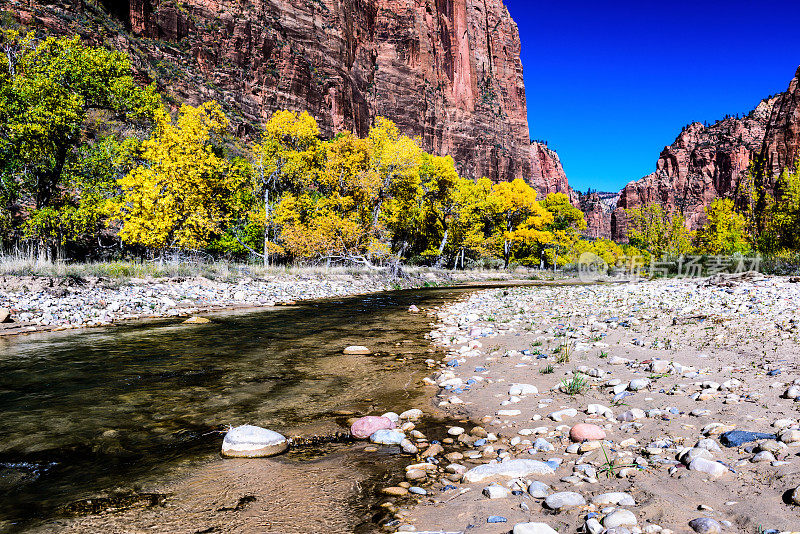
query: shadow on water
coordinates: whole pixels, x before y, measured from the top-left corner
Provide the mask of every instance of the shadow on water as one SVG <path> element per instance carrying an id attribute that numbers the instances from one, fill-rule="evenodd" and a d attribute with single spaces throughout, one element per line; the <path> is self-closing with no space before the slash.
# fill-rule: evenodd
<path id="1" fill-rule="evenodd" d="M 69 504 L 118 488 L 136 489 L 140 482 L 166 476 L 176 465 L 216 456 L 221 439 L 221 429 L 249 422 L 288 433 L 342 430 L 336 423 L 337 410 L 371 411 L 409 408 L 419 394 L 410 371 L 423 370 L 429 347 L 421 335 L 431 318 L 406 312 L 409 305 L 436 306 L 466 293 L 467 289 L 396 291 L 359 297 L 313 301 L 292 308 L 216 315 L 210 325 L 183 325 L 177 320 L 163 320 L 79 333 L 0 340 L 0 436 L 0 530 L 20 530 L 33 522 L 59 516 Z M 370 356 L 342 356 L 343 346 L 367 343 L 376 353 Z"/>

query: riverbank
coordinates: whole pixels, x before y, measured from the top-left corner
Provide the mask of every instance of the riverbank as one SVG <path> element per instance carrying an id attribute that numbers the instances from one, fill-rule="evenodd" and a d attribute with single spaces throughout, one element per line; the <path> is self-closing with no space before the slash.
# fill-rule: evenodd
<path id="1" fill-rule="evenodd" d="M 799 493 L 791 494 L 800 483 L 800 427 L 795 399 L 800 395 L 800 340 L 800 286 L 786 278 L 763 278 L 753 275 L 730 279 L 668 280 L 611 286 L 487 289 L 437 311 L 439 324 L 429 335 L 436 345 L 448 351 L 438 371 L 425 380 L 441 388 L 434 405 L 462 423 L 448 429 L 449 437 L 420 455 L 433 459 L 407 467 L 408 483 L 426 488 L 427 496 L 401 497 L 391 506 L 418 505 L 402 512 L 391 526 L 400 530 L 531 534 L 577 532 L 638 533 L 796 532 L 800 523 Z M 763 434 L 727 434 L 738 430 Z"/>
<path id="2" fill-rule="evenodd" d="M 394 278 L 384 273 L 371 270 L 333 268 L 331 269 L 274 269 L 258 273 L 224 271 L 215 279 L 204 276 L 169 277 L 163 278 L 148 276 L 144 278 L 89 276 L 29 276 L 7 275 L 0 277 L 0 336 L 107 326 L 133 320 L 166 317 L 185 317 L 222 310 L 260 308 L 291 304 L 299 301 L 366 294 L 389 290 L 423 287 L 449 286 L 468 282 L 533 277 L 551 277 L 550 273 L 485 271 L 450 271 L 431 269 L 409 269 L 406 276 Z"/>

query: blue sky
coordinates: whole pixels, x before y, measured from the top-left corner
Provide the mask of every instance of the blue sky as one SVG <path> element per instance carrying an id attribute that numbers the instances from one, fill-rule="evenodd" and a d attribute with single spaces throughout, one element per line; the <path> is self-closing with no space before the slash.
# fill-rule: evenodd
<path id="1" fill-rule="evenodd" d="M 531 138 L 546 140 L 559 153 L 573 188 L 617 191 L 628 182 L 653 172 L 661 149 L 675 140 L 683 125 L 695 121 L 715 121 L 727 114 L 746 113 L 769 95 L 786 90 L 800 62 L 800 1 L 718 2 L 693 1 L 591 2 L 504 0 L 520 29 Z"/>

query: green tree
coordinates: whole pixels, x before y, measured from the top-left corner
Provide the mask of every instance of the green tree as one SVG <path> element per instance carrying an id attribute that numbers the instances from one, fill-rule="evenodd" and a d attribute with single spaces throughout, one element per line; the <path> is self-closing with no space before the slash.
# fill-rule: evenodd
<path id="1" fill-rule="evenodd" d="M 77 38 L 48 38 L 37 42 L 32 34 L 22 35 L 13 31 L 4 31 L 0 37 L 6 53 L 0 56 L 0 185 L 5 204 L 22 203 L 30 207 L 33 222 L 28 225 L 28 230 L 41 237 L 48 225 L 59 226 L 63 214 L 65 227 L 75 226 L 76 207 L 62 193 L 69 188 L 66 182 L 76 175 L 86 153 L 82 148 L 89 143 L 86 128 L 88 119 L 132 125 L 148 125 L 161 103 L 153 85 L 142 89 L 132 78 L 130 62 L 124 53 L 86 46 Z"/>
<path id="2" fill-rule="evenodd" d="M 750 240 L 746 230 L 747 224 L 745 217 L 734 210 L 734 203 L 732 199 L 716 199 L 705 209 L 707 222 L 697 233 L 696 237 L 697 247 L 700 252 L 713 255 L 730 255 L 736 253 L 747 253 L 750 249 Z"/>
<path id="3" fill-rule="evenodd" d="M 654 203 L 637 208 L 626 209 L 628 237 L 631 245 L 639 249 L 645 250 L 658 258 L 667 255 L 678 256 L 691 251 L 692 233 L 687 229 L 685 217 L 678 213 L 667 213 L 661 204 Z"/>

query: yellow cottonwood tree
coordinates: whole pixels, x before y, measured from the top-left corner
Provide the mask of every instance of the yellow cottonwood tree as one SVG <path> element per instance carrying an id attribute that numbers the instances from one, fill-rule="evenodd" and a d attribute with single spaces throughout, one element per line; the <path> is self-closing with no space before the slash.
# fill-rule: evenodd
<path id="1" fill-rule="evenodd" d="M 242 181 L 242 169 L 222 156 L 220 145 L 229 123 L 219 105 L 212 101 L 197 107 L 183 105 L 174 121 L 164 109 L 158 113 L 154 134 L 143 143 L 143 165 L 137 167 L 117 182 L 123 193 L 111 203 L 112 217 L 123 224 L 119 235 L 124 242 L 159 249 L 168 247 L 195 248 L 204 246 L 212 235 L 220 231 L 228 216 L 226 202 Z"/>
<path id="2" fill-rule="evenodd" d="M 299 113 L 286 110 L 279 110 L 274 113 L 265 126 L 262 141 L 252 146 L 252 161 L 254 169 L 254 190 L 263 203 L 260 208 L 251 212 L 251 220 L 264 227 L 263 240 L 263 256 L 264 266 L 269 264 L 271 212 L 270 193 L 286 190 L 297 190 L 308 184 L 315 167 L 320 132 L 316 120 L 307 112 Z"/>

